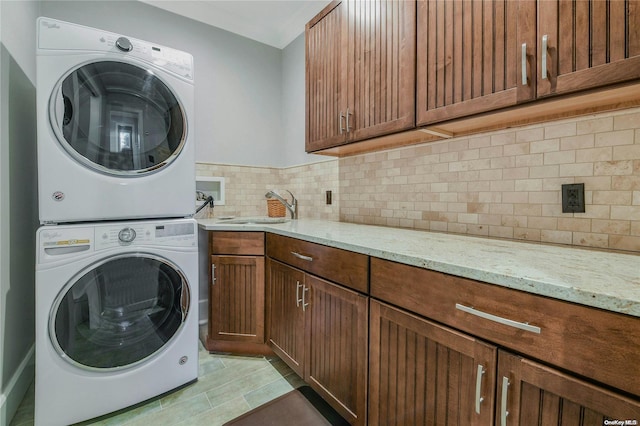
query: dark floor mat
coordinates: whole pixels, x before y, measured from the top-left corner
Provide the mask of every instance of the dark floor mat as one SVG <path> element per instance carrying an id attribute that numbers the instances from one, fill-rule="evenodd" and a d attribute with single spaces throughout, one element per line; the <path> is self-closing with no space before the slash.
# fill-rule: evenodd
<path id="1" fill-rule="evenodd" d="M 345 426 L 349 424 L 313 390 L 308 386 L 303 386 L 260 406 L 225 424 L 225 426 L 298 426 L 302 425 L 309 426 Z"/>

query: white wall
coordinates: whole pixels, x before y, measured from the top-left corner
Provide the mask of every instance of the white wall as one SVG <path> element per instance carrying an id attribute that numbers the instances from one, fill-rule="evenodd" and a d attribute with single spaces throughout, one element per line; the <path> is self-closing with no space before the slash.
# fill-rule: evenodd
<path id="1" fill-rule="evenodd" d="M 35 101 L 35 20 L 38 15 L 39 3 L 2 0 L 0 7 L 0 207 L 0 424 L 7 424 L 21 400 L 33 377 L 34 329 L 35 231 L 38 225 L 37 195 L 36 144 L 35 122 L 36 118 Z"/>

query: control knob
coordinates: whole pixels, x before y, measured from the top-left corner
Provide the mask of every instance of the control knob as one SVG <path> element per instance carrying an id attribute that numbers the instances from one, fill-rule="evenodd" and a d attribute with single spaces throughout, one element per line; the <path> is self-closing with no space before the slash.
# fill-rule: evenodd
<path id="1" fill-rule="evenodd" d="M 119 240 L 124 243 L 129 243 L 133 242 L 136 237 L 136 233 L 134 229 L 129 227 L 126 227 L 119 231 L 118 236 Z"/>
<path id="2" fill-rule="evenodd" d="M 133 50 L 133 46 L 129 40 L 125 37 L 119 37 L 116 41 L 115 43 L 116 47 L 122 51 L 127 52 L 129 52 Z"/>

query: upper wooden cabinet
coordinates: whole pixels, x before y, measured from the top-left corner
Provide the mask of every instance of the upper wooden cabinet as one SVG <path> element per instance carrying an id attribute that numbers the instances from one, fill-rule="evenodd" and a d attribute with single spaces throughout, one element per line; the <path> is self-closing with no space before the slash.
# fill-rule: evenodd
<path id="1" fill-rule="evenodd" d="M 536 9 L 534 2 L 506 0 L 478 1 L 419 0 L 417 10 L 417 124 L 431 124 L 450 119 L 515 105 L 519 102 L 532 99 L 534 95 L 532 77 L 533 68 L 531 60 L 535 55 L 535 31 Z"/>
<path id="2" fill-rule="evenodd" d="M 306 26 L 306 150 L 310 152 L 413 128 L 415 124 L 415 44 L 416 14 L 415 1 L 380 0 L 366 1 L 347 0 L 332 3 Z"/>
<path id="3" fill-rule="evenodd" d="M 538 1 L 538 10 L 539 15 L 537 40 L 538 58 L 537 75 L 538 79 L 537 96 L 544 96 L 574 92 L 580 90 L 594 88 L 640 78 L 640 1 L 626 0 L 584 0 L 580 1 Z"/>

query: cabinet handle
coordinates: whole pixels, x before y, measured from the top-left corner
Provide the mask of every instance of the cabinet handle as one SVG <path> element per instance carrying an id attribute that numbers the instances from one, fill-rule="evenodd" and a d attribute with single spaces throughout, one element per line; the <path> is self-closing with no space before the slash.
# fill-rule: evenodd
<path id="1" fill-rule="evenodd" d="M 521 63 L 522 71 L 522 85 L 525 86 L 527 85 L 527 47 L 526 43 L 522 43 L 522 51 L 521 55 L 522 65 Z"/>
<path id="2" fill-rule="evenodd" d="M 346 113 L 346 129 L 347 133 L 351 131 L 350 121 L 350 117 L 352 114 L 349 110 L 349 108 L 347 108 Z"/>
<path id="3" fill-rule="evenodd" d="M 216 281 L 215 272 L 215 268 L 216 270 L 215 264 L 212 264 L 211 266 L 212 284 L 213 285 L 214 285 Z"/>
<path id="4" fill-rule="evenodd" d="M 475 410 L 477 414 L 480 414 L 480 407 L 481 403 L 484 399 L 481 395 L 481 391 L 482 377 L 483 375 L 486 371 L 482 365 L 478 365 L 477 371 L 476 382 L 476 389 L 475 406 Z"/>
<path id="5" fill-rule="evenodd" d="M 308 261 L 313 261 L 313 258 L 309 256 L 303 255 L 299 253 L 295 252 L 292 251 L 291 254 L 300 259 Z"/>
<path id="6" fill-rule="evenodd" d="M 299 283 L 301 282 L 297 281 L 296 284 L 296 307 L 300 307 L 300 305 L 301 301 L 304 305 L 304 290 L 302 298 L 300 298 L 300 288 L 304 285 Z"/>
<path id="7" fill-rule="evenodd" d="M 507 416 L 510 414 L 507 410 L 507 400 L 508 388 L 510 384 L 508 377 L 503 376 L 502 380 L 501 401 L 501 416 L 500 414 L 501 422 L 501 426 L 507 426 Z"/>
<path id="8" fill-rule="evenodd" d="M 542 40 L 541 62 L 541 70 L 542 74 L 541 78 L 543 79 L 547 79 L 547 61 L 548 39 L 548 35 L 543 35 Z"/>
<path id="9" fill-rule="evenodd" d="M 306 308 L 309 304 L 310 303 L 306 303 L 306 299 L 305 295 L 306 293 L 309 289 L 309 287 L 303 286 L 302 299 L 302 308 L 304 313 L 306 310 Z"/>
<path id="10" fill-rule="evenodd" d="M 530 325 L 526 323 L 519 322 L 491 314 L 466 306 L 456 303 L 455 305 L 456 309 L 460 310 L 467 313 L 492 321 L 505 325 L 531 332 L 539 334 L 542 332 L 540 327 Z"/>
<path id="11" fill-rule="evenodd" d="M 341 110 L 339 113 L 339 134 L 341 135 L 343 134 L 345 130 L 343 126 L 344 118 L 345 120 L 345 115 L 344 115 Z"/>

